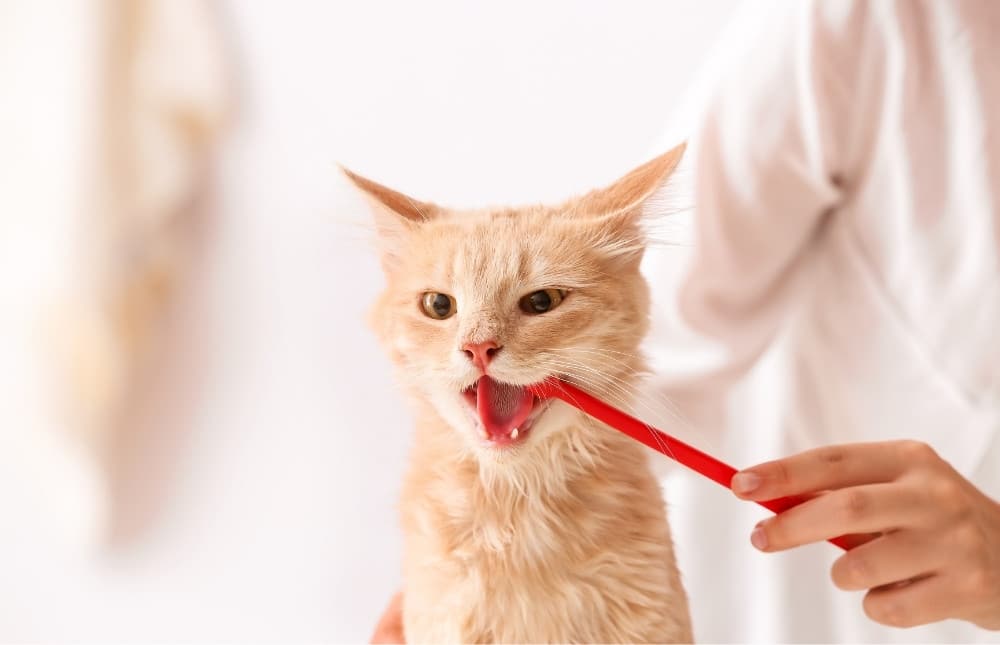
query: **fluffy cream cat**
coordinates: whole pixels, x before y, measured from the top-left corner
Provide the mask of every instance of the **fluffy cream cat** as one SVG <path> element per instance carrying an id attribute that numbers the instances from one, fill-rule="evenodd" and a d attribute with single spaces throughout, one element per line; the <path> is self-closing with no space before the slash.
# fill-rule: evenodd
<path id="1" fill-rule="evenodd" d="M 687 601 L 676 566 L 660 488 L 648 468 L 645 448 L 560 402 L 537 400 L 524 388 L 555 374 L 609 401 L 621 402 L 644 366 L 637 348 L 648 326 L 648 289 L 638 269 L 645 245 L 641 223 L 645 203 L 662 188 L 684 151 L 680 146 L 638 168 L 610 186 L 560 205 L 461 212 L 420 202 L 345 170 L 349 178 L 369 197 L 375 212 L 387 285 L 372 313 L 372 324 L 398 369 L 398 374 L 417 411 L 416 436 L 401 506 L 405 537 L 403 626 L 408 642 L 687 642 L 692 640 Z"/>

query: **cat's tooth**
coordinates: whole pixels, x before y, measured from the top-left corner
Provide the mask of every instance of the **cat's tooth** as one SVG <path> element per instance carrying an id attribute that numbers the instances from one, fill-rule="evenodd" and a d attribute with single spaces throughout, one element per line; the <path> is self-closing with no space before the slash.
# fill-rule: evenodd
<path id="1" fill-rule="evenodd" d="M 510 436 L 512 440 L 516 440 L 519 434 L 519 429 L 516 427 L 511 431 Z"/>

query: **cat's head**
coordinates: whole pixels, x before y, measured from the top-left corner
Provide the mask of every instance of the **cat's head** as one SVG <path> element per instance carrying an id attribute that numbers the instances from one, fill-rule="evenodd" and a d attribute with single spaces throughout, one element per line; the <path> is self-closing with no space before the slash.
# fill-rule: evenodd
<path id="1" fill-rule="evenodd" d="M 551 376 L 561 377 L 609 401 L 621 404 L 631 395 L 631 379 L 643 366 L 637 350 L 648 325 L 648 292 L 638 267 L 645 247 L 643 219 L 684 152 L 682 145 L 634 170 L 611 185 L 558 205 L 459 211 L 419 201 L 350 172 L 345 173 L 369 199 L 373 207 L 387 286 L 372 311 L 372 324 L 409 389 L 431 404 L 472 450 L 493 456 L 517 454 L 564 426 L 570 416 L 562 403 L 537 400 L 525 387 Z"/>

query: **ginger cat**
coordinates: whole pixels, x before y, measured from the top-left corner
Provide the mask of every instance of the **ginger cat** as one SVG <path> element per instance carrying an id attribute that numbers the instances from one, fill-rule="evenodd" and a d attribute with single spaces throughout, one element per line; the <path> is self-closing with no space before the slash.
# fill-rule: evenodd
<path id="1" fill-rule="evenodd" d="M 651 198 L 661 190 L 684 152 L 681 146 L 639 167 L 610 186 L 558 205 L 460 212 L 421 202 L 344 170 L 373 205 L 387 286 L 372 311 L 372 325 L 391 357 L 417 414 L 418 424 L 401 506 L 405 543 L 403 624 L 407 642 L 691 642 L 692 634 L 686 597 L 676 566 L 661 490 L 649 469 L 643 446 L 558 401 L 538 401 L 524 387 L 555 374 L 602 398 L 621 404 L 645 365 L 637 350 L 648 326 L 648 288 L 638 269 L 645 246 L 641 223 Z"/>

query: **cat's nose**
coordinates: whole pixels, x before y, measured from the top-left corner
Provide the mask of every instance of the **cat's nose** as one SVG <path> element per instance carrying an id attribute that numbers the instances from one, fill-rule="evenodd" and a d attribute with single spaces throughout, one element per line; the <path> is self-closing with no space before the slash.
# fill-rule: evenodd
<path id="1" fill-rule="evenodd" d="M 487 367 L 497 353 L 502 348 L 496 342 L 491 341 L 476 343 L 467 343 L 463 345 L 462 350 L 473 363 L 477 367 L 485 372 Z"/>

